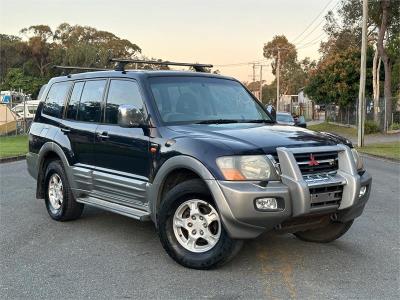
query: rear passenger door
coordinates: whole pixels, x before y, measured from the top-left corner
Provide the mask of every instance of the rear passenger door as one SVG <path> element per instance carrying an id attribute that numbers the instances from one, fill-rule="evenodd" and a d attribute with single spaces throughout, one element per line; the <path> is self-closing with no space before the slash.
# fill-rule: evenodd
<path id="1" fill-rule="evenodd" d="M 102 79 L 98 80 L 76 81 L 74 85 L 65 115 L 63 131 L 67 134 L 71 144 L 71 148 L 75 159 L 75 163 L 88 168 L 93 168 L 95 164 L 94 151 L 94 144 L 95 132 L 101 118 L 101 105 L 107 81 L 106 79 Z"/>
<path id="2" fill-rule="evenodd" d="M 149 137 L 145 135 L 142 128 L 123 128 L 118 125 L 118 109 L 121 104 L 132 104 L 141 110 L 145 111 L 143 100 L 138 85 L 135 80 L 123 79 L 111 79 L 109 84 L 108 93 L 105 99 L 103 123 L 98 126 L 96 132 L 95 145 L 96 171 L 94 175 L 95 185 L 96 192 L 100 198 L 117 203 L 135 207 L 144 205 L 145 199 L 145 190 L 149 175 L 151 163 L 151 156 L 149 152 Z"/>

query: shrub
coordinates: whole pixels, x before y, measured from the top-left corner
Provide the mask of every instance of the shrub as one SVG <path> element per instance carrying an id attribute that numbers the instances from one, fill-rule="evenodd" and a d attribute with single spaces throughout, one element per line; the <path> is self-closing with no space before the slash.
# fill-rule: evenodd
<path id="1" fill-rule="evenodd" d="M 377 123 L 373 121 L 365 121 L 365 134 L 370 134 L 377 133 L 381 130 L 380 129 Z"/>
<path id="2" fill-rule="evenodd" d="M 394 122 L 390 127 L 390 130 L 400 130 L 400 123 L 398 123 Z"/>

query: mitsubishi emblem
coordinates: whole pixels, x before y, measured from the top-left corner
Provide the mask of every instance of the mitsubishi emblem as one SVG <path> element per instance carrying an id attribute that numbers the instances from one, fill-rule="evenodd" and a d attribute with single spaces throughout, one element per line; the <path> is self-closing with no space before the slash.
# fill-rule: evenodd
<path id="1" fill-rule="evenodd" d="M 315 159 L 314 155 L 312 154 L 310 154 L 310 161 L 308 163 L 309 166 L 318 166 L 319 164 L 320 163 L 316 160 Z"/>

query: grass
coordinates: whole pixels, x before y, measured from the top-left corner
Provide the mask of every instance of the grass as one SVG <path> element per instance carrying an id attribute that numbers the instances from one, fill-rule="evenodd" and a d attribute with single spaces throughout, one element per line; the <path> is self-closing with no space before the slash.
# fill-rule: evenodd
<path id="1" fill-rule="evenodd" d="M 364 153 L 373 155 L 381 157 L 394 159 L 396 160 L 400 160 L 400 141 L 388 143 L 371 144 L 367 145 L 362 148 L 357 148 L 358 151 Z"/>
<path id="2" fill-rule="evenodd" d="M 321 132 L 321 131 L 326 132 L 335 133 L 344 136 L 348 137 L 357 136 L 357 132 L 356 128 L 351 127 L 347 127 L 335 125 L 327 122 L 324 122 L 324 123 L 313 125 L 308 126 L 308 129 Z"/>
<path id="3" fill-rule="evenodd" d="M 27 153 L 28 151 L 28 136 L 26 135 L 20 135 L 18 136 L 8 136 L 0 137 L 0 158 L 12 157 L 14 156 L 23 155 Z"/>

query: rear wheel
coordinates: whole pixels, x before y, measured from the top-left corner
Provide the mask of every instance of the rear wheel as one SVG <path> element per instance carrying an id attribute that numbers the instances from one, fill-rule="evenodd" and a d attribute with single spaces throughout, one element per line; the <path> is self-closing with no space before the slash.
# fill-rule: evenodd
<path id="1" fill-rule="evenodd" d="M 62 165 L 60 160 L 50 161 L 46 169 L 45 178 L 45 202 L 47 210 L 51 218 L 58 221 L 66 221 L 76 219 L 80 217 L 82 213 L 84 205 L 75 201 Z"/>
<path id="2" fill-rule="evenodd" d="M 168 192 L 160 208 L 157 220 L 158 230 L 161 242 L 164 248 L 171 257 L 180 264 L 186 267 L 197 269 L 210 269 L 221 265 L 229 261 L 240 249 L 243 242 L 231 239 L 223 227 L 221 218 L 217 209 L 211 198 L 210 194 L 202 181 L 196 179 L 184 182 L 175 186 L 172 190 Z"/>
<path id="3" fill-rule="evenodd" d="M 296 237 L 304 241 L 311 242 L 324 243 L 328 243 L 333 241 L 339 238 L 345 234 L 350 228 L 354 220 L 352 220 L 345 223 L 335 222 L 332 221 L 326 225 L 322 227 L 314 229 L 293 233 Z"/>

